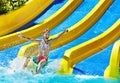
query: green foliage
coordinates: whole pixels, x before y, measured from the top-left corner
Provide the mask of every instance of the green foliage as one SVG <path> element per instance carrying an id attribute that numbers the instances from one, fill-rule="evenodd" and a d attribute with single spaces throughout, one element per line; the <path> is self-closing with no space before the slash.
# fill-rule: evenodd
<path id="1" fill-rule="evenodd" d="M 29 0 L 0 0 L 0 14 L 4 14 L 12 10 L 14 10 L 18 8 L 28 1 Z"/>
<path id="2" fill-rule="evenodd" d="M 0 14 L 1 14 L 8 13 L 6 12 L 10 9 L 7 7 L 7 3 L 6 0 L 0 0 Z"/>

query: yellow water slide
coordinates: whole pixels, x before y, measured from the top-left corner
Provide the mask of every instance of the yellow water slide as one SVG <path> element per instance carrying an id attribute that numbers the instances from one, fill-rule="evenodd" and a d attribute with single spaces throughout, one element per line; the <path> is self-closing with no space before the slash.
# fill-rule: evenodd
<path id="1" fill-rule="evenodd" d="M 74 66 L 74 65 L 83 60 L 102 50 L 106 47 L 112 43 L 118 38 L 120 37 L 120 19 L 118 19 L 117 22 L 116 22 L 107 30 L 101 34 L 94 38 L 83 43 L 71 48 L 67 50 L 66 51 L 62 60 L 61 67 L 58 71 L 60 72 L 58 73 L 63 73 L 72 74 L 72 73 Z"/>
<path id="2" fill-rule="evenodd" d="M 119 78 L 119 74 L 120 62 L 120 40 L 119 40 L 117 41 L 116 41 L 113 47 L 110 59 L 110 62 L 108 66 L 104 72 L 104 77 L 111 78 L 119 79 L 117 78 Z M 120 28 L 120 27 L 119 26 L 119 28 Z"/>
<path id="3" fill-rule="evenodd" d="M 96 22 L 104 13 L 111 4 L 113 1 L 114 0 L 100 0 L 96 6 L 81 20 L 77 23 L 71 27 L 69 29 L 68 33 L 67 33 L 62 36 L 52 44 L 51 49 L 52 50 L 66 44 L 67 43 L 68 43 L 75 39 L 81 35 L 86 31 L 95 23 L 96 23 Z M 31 43 L 31 44 L 24 46 L 21 48 L 18 54 L 18 56 L 22 56 L 24 55 L 29 56 L 27 55 L 33 56 L 31 55 L 36 55 L 37 51 L 38 44 L 36 43 Z M 58 34 L 51 37 L 52 38 L 58 35 L 59 33 Z"/>
<path id="4" fill-rule="evenodd" d="M 37 16 L 51 4 L 54 0 L 29 0 L 26 4 L 21 7 L 6 14 L 0 15 L 0 36 L 2 36 L 11 32 L 21 27 L 32 20 Z"/>
<path id="5" fill-rule="evenodd" d="M 70 27 L 68 31 L 70 31 L 66 34 L 65 34 L 62 36 L 52 44 L 51 49 L 51 50 L 57 48 L 66 44 L 72 41 L 80 36 L 86 31 L 94 25 L 104 13 L 106 11 L 113 1 L 114 0 L 100 0 L 96 6 L 81 20 L 77 23 L 71 27 Z M 52 36 L 51 38 L 56 36 L 59 34 Z"/>
<path id="6" fill-rule="evenodd" d="M 68 0 L 66 4 L 55 13 L 53 15 L 46 19 L 42 22 L 32 27 L 25 30 L 21 31 L 23 34 L 23 35 L 33 38 L 35 38 L 41 35 L 43 30 L 46 28 L 49 28 L 50 30 L 52 29 L 59 24 L 73 12 L 82 2 L 84 0 Z M 20 32 L 17 32 L 15 33 L 1 37 L 0 38 L 0 50 L 5 50 L 3 49 L 9 48 L 11 47 L 19 44 L 25 42 L 25 40 L 23 39 L 18 38 L 18 36 Z"/>

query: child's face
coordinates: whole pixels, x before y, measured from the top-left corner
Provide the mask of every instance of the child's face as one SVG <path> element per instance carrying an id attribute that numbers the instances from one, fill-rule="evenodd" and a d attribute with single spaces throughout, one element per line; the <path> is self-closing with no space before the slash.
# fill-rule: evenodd
<path id="1" fill-rule="evenodd" d="M 43 34 L 43 37 L 46 39 L 48 39 L 50 35 L 49 31 L 45 31 Z"/>

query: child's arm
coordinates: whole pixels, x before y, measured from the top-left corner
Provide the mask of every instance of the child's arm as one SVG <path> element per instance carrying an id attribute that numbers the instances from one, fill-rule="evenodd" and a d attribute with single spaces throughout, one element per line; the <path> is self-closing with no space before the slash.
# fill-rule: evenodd
<path id="1" fill-rule="evenodd" d="M 68 32 L 68 29 L 65 29 L 65 30 L 58 35 L 58 36 L 52 39 L 49 40 L 52 41 L 56 40 L 62 36 L 65 32 Z"/>
<path id="2" fill-rule="evenodd" d="M 19 38 L 23 38 L 29 41 L 33 41 L 40 42 L 42 40 L 38 40 L 31 38 L 21 35 L 23 34 L 21 32 L 18 36 Z"/>

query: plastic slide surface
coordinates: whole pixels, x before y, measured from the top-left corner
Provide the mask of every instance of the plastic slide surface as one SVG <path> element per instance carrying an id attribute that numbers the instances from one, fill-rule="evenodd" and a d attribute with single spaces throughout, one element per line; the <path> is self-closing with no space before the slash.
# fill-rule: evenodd
<path id="1" fill-rule="evenodd" d="M 26 4 L 21 7 L 6 14 L 0 15 L 0 36 L 2 36 L 11 32 L 21 27 L 32 20 L 37 16 L 51 4 L 54 0 L 29 0 Z"/>
<path id="2" fill-rule="evenodd" d="M 71 27 L 69 29 L 68 33 L 67 33 L 62 36 L 52 44 L 51 49 L 52 50 L 61 46 L 65 44 L 70 42 L 71 41 L 75 39 L 81 35 L 86 31 L 95 23 L 96 23 L 96 21 L 100 18 L 110 5 L 113 1 L 114 0 L 100 0 L 98 4 L 93 8 L 89 14 L 88 14 L 81 20 L 77 23 Z M 18 54 L 18 55 L 22 56 L 23 55 L 29 56 L 27 55 L 33 56 L 31 55 L 36 55 L 37 53 L 38 47 L 37 49 L 38 45 L 37 43 L 31 43 L 31 44 L 24 46 L 21 48 Z M 58 35 L 58 34 L 51 37 L 52 38 Z"/>
<path id="3" fill-rule="evenodd" d="M 117 78 L 119 78 L 119 74 L 120 62 L 120 40 L 119 40 L 117 41 L 116 41 L 113 47 L 110 59 L 110 62 L 108 66 L 104 72 L 104 77 L 111 78 L 119 79 Z"/>
<path id="4" fill-rule="evenodd" d="M 59 69 L 59 73 L 65 73 L 72 74 L 73 68 L 74 65 L 90 56 L 91 56 L 96 53 L 100 51 L 112 43 L 118 38 L 119 38 L 120 34 L 120 19 L 118 20 L 117 21 L 117 22 L 113 24 L 110 28 L 98 36 L 92 39 L 85 42 L 74 47 L 67 50 L 66 51 L 62 60 L 61 68 Z M 117 66 L 117 61 L 116 64 Z"/>
<path id="5" fill-rule="evenodd" d="M 46 19 L 41 23 L 25 30 L 21 31 L 23 34 L 23 35 L 33 38 L 35 38 L 41 35 L 43 30 L 46 28 L 49 28 L 50 30 L 52 29 L 60 23 L 72 13 L 78 6 L 79 5 L 81 4 L 83 0 L 68 0 L 68 2 L 60 9 L 54 14 L 48 18 Z M 5 50 L 3 49 L 9 48 L 11 47 L 19 44 L 25 42 L 25 40 L 23 39 L 19 39 L 18 36 L 20 32 L 17 32 L 15 33 L 1 37 L 0 38 L 0 50 Z M 47 26 L 49 27 L 46 27 Z"/>
<path id="6" fill-rule="evenodd" d="M 51 50 L 57 48 L 66 44 L 72 41 L 80 36 L 94 25 L 104 13 L 111 4 L 113 1 L 114 0 L 100 0 L 96 6 L 81 20 L 77 23 L 71 27 L 69 29 L 67 34 L 65 34 L 62 36 L 52 44 L 51 49 Z M 59 34 L 52 36 L 51 38 L 56 36 Z"/>

